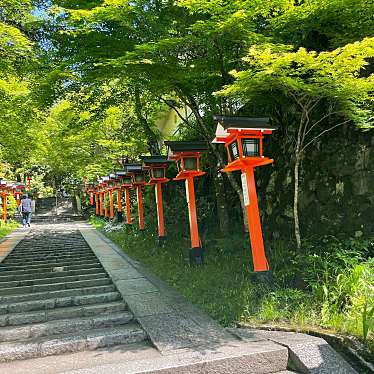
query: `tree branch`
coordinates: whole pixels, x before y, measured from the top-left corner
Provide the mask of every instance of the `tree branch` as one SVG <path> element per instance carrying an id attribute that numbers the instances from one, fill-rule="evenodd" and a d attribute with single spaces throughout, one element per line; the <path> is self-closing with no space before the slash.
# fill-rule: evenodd
<path id="1" fill-rule="evenodd" d="M 307 147 L 324 134 L 332 130 L 349 122 L 351 120 L 346 120 L 330 128 L 323 131 L 306 144 L 301 150 L 300 152 L 304 152 Z"/>
<path id="2" fill-rule="evenodd" d="M 312 125 L 308 131 L 306 132 L 306 136 L 307 135 L 311 132 L 314 127 L 315 127 L 325 119 L 332 115 L 341 113 L 337 111 L 335 112 L 331 112 L 327 114 L 320 119 Z"/>
<path id="3" fill-rule="evenodd" d="M 179 111 L 176 106 L 172 105 L 169 101 L 164 99 L 161 97 L 159 97 L 161 101 L 165 103 L 165 104 L 169 106 L 169 108 L 173 109 L 181 120 L 188 126 L 191 127 L 193 127 L 187 119 L 188 118 L 183 117 L 183 116 Z"/>

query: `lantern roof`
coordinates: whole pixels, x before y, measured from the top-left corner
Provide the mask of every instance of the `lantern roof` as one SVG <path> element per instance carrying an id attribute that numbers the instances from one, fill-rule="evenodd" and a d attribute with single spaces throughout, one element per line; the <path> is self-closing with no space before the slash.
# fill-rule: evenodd
<path id="1" fill-rule="evenodd" d="M 114 174 L 109 174 L 108 178 L 110 179 L 108 180 L 115 179 L 116 179 L 116 175 Z"/>
<path id="2" fill-rule="evenodd" d="M 215 140 L 214 138 L 213 143 L 224 143 L 224 139 L 229 137 L 231 133 L 235 132 L 250 131 L 259 132 L 267 134 L 271 134 L 273 130 L 277 130 L 276 126 L 271 125 L 269 117 L 257 118 L 246 117 L 224 116 L 213 116 L 213 120 L 217 122 L 216 135 Z"/>
<path id="3" fill-rule="evenodd" d="M 115 171 L 117 172 L 115 173 L 117 177 L 123 177 L 128 176 L 128 175 L 127 171 L 123 170 L 119 171 Z"/>
<path id="4" fill-rule="evenodd" d="M 140 157 L 145 165 L 150 165 L 150 166 L 154 165 L 167 164 L 173 162 L 170 160 L 168 160 L 167 156 L 157 155 L 153 155 L 151 156 L 140 156 Z"/>
<path id="5" fill-rule="evenodd" d="M 109 177 L 107 176 L 103 176 L 99 178 L 98 182 L 100 183 L 104 183 L 108 181 L 109 179 Z"/>
<path id="6" fill-rule="evenodd" d="M 125 164 L 124 167 L 126 172 L 129 173 L 139 173 L 143 172 L 143 168 L 142 164 L 138 163 L 135 163 L 131 164 Z"/>
<path id="7" fill-rule="evenodd" d="M 200 153 L 205 152 L 208 150 L 208 146 L 206 142 L 202 141 L 166 141 L 165 144 L 168 148 L 168 155 L 171 156 L 174 154 L 183 153 L 196 152 Z"/>

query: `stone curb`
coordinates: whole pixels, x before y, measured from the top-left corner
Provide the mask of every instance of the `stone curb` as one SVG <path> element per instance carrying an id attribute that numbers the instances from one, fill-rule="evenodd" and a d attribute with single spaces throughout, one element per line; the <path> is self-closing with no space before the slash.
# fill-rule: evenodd
<path id="1" fill-rule="evenodd" d="M 261 339 L 266 339 L 282 345 L 288 348 L 291 361 L 298 371 L 303 374 L 326 374 L 330 373 L 339 374 L 358 374 L 324 339 L 301 333 L 287 332 L 271 331 L 239 328 L 237 329 L 229 329 L 230 332 L 236 335 L 244 341 L 257 341 Z"/>
<path id="2" fill-rule="evenodd" d="M 349 357 L 349 363 L 352 359 L 358 367 L 355 368 L 358 370 L 365 370 L 368 372 L 374 372 L 374 365 L 366 360 L 359 352 L 363 348 L 359 346 L 357 340 L 350 336 L 329 332 L 324 332 L 321 330 L 315 330 L 311 328 L 298 328 L 275 325 L 257 325 L 247 324 L 238 324 L 238 327 L 246 329 L 260 330 L 271 331 L 286 332 L 301 333 L 324 339 L 328 343 L 333 347 L 337 346 L 344 354 L 344 357 Z M 365 352 L 370 355 L 369 351 Z"/>
<path id="3" fill-rule="evenodd" d="M 288 359 L 288 350 L 280 344 L 264 339 L 259 339 L 256 343 L 240 341 L 236 336 L 227 331 L 185 298 L 147 270 L 138 262 L 133 260 L 105 236 L 89 225 L 79 227 L 80 232 L 114 282 L 117 288 L 154 345 L 162 355 L 159 361 L 148 363 L 148 367 L 154 367 L 159 362 L 161 366 L 156 370 L 148 370 L 140 371 L 131 369 L 131 364 L 126 364 L 126 370 L 117 368 L 115 372 L 132 373 L 203 373 L 273 373 L 286 370 Z M 234 372 L 228 367 L 237 367 Z M 110 373 L 109 368 L 105 368 L 105 373 Z M 78 373 L 94 372 L 85 370 Z"/>
<path id="4" fill-rule="evenodd" d="M 18 228 L 12 232 L 1 239 L 0 240 L 0 264 L 5 260 L 8 255 L 12 252 L 17 245 L 30 231 L 30 229 L 26 229 Z M 1 268 L 0 266 L 0 270 L 1 272 Z"/>
<path id="5" fill-rule="evenodd" d="M 234 345 L 222 346 L 218 349 L 203 351 L 205 352 L 187 351 L 177 355 L 169 355 L 136 361 L 130 361 L 98 366 L 91 368 L 66 371 L 62 374 L 227 374 L 269 374 L 292 373 L 278 368 L 285 365 L 284 358 L 281 346 L 275 351 L 273 345 L 265 345 L 256 348 L 253 343 L 240 344 L 238 342 Z M 269 356 L 276 364 L 269 362 Z"/>

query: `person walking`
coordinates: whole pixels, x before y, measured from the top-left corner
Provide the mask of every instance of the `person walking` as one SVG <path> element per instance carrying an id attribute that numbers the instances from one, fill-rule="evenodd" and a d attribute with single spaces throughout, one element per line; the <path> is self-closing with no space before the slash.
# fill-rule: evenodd
<path id="1" fill-rule="evenodd" d="M 22 214 L 22 220 L 23 226 L 25 229 L 26 225 L 29 227 L 30 227 L 31 220 L 32 206 L 32 201 L 28 194 L 27 194 L 22 197 L 22 198 L 20 206 L 20 210 Z"/>

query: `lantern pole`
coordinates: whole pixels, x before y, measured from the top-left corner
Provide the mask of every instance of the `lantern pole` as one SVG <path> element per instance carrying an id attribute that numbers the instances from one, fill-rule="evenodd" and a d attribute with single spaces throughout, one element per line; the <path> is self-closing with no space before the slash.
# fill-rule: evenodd
<path id="1" fill-rule="evenodd" d="M 140 185 L 136 185 L 137 196 L 138 212 L 139 228 L 142 232 L 144 229 L 144 213 L 143 209 L 142 190 L 142 186 Z"/>
<path id="2" fill-rule="evenodd" d="M 7 216 L 7 192 L 5 191 L 3 191 L 3 219 L 5 223 Z"/>
<path id="3" fill-rule="evenodd" d="M 99 207 L 99 193 L 97 192 L 95 192 L 95 214 L 98 216 L 100 214 Z"/>
<path id="4" fill-rule="evenodd" d="M 129 187 L 125 187 L 125 193 L 126 211 L 126 223 L 128 224 L 132 224 L 131 211 L 130 193 L 130 189 Z"/>
<path id="5" fill-rule="evenodd" d="M 194 181 L 194 176 L 188 176 L 185 183 L 186 185 L 186 194 L 188 206 L 189 215 L 190 233 L 191 243 L 190 258 L 191 262 L 196 263 L 203 263 L 203 250 L 201 247 L 201 243 L 199 235 L 196 206 L 195 196 Z"/>
<path id="6" fill-rule="evenodd" d="M 104 192 L 104 214 L 105 218 L 109 218 L 108 201 L 108 191 L 107 188 Z"/>
<path id="7" fill-rule="evenodd" d="M 31 176 L 27 176 L 27 191 L 30 191 L 31 187 L 31 180 L 32 180 Z"/>
<path id="8" fill-rule="evenodd" d="M 166 236 L 164 220 L 163 200 L 162 195 L 162 182 L 156 182 L 155 185 L 156 205 L 157 211 L 158 229 L 159 241 L 163 240 Z"/>
<path id="9" fill-rule="evenodd" d="M 246 207 L 248 223 L 252 254 L 253 264 L 255 272 L 263 272 L 269 270 L 269 265 L 266 256 L 264 246 L 262 230 L 256 190 L 254 171 L 254 167 L 249 167 L 242 171 L 242 180 L 244 200 Z"/>
<path id="10" fill-rule="evenodd" d="M 114 211 L 113 194 L 113 190 L 111 187 L 109 190 L 109 205 L 110 203 L 109 217 L 110 219 L 114 219 Z"/>
<path id="11" fill-rule="evenodd" d="M 100 207 L 99 206 L 100 212 L 100 216 L 104 216 L 104 212 L 103 205 L 104 202 L 103 199 L 104 201 L 103 196 L 103 191 L 100 191 L 99 195 Z"/>
<path id="12" fill-rule="evenodd" d="M 122 190 L 120 186 L 117 190 L 117 216 L 118 222 L 122 222 L 123 221 L 122 204 Z"/>
<path id="13" fill-rule="evenodd" d="M 16 202 L 18 207 L 19 207 L 21 202 L 20 195 L 21 193 L 20 192 L 16 192 L 15 194 L 16 196 Z"/>

